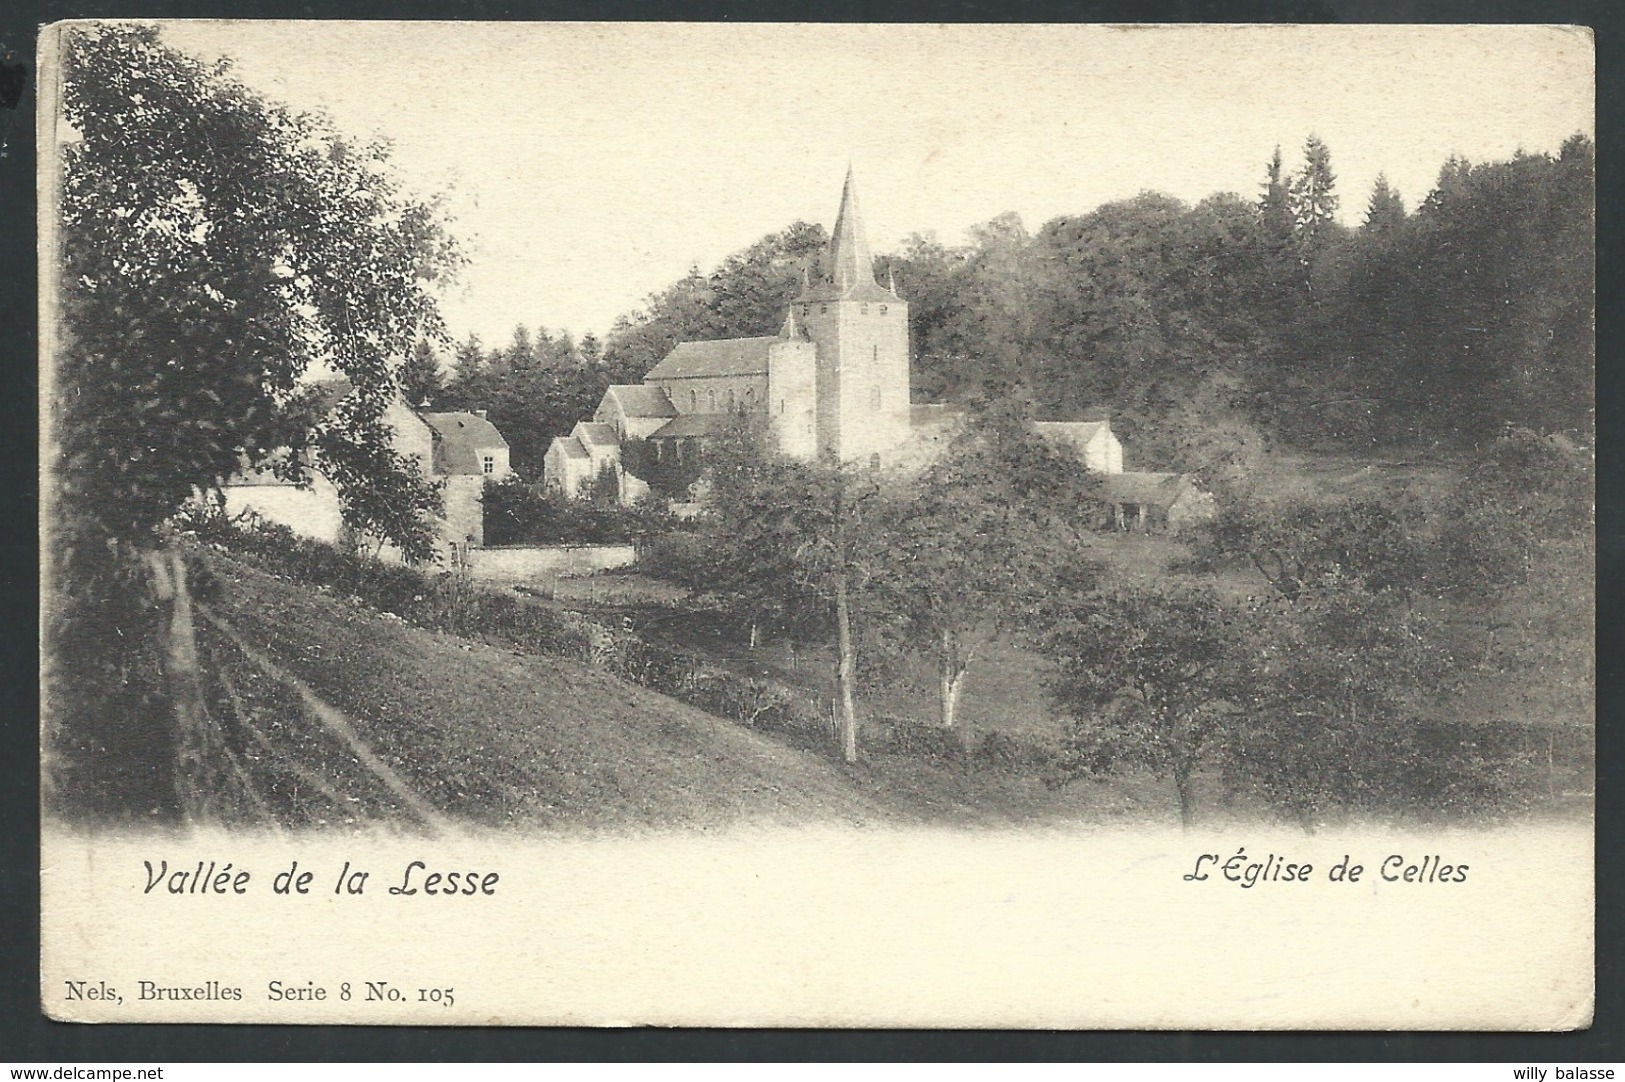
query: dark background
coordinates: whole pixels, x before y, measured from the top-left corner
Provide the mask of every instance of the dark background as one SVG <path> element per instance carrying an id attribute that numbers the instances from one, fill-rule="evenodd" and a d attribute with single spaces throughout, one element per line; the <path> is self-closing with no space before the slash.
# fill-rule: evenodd
<path id="1" fill-rule="evenodd" d="M 1619 270 L 1613 261 L 1620 239 L 1620 51 L 1625 39 L 1625 8 L 1599 0 L 1358 0 L 1042 2 L 781 0 L 743 5 L 718 0 L 577 0 L 532 4 L 479 0 L 334 0 L 319 5 L 288 0 L 81 0 L 15 0 L 0 16 L 0 131 L 5 143 L 0 162 L 0 349 L 12 390 L 0 398 L 0 489 L 10 497 L 0 504 L 0 651 L 5 678 L 0 687 L 0 762 L 10 763 L 8 784 L 0 791 L 0 1060 L 23 1063 L 278 1060 L 712 1060 L 1503 1061 L 1557 1063 L 1625 1061 L 1625 1005 L 1620 970 L 1625 884 L 1617 854 L 1625 836 L 1620 791 L 1613 788 L 1621 736 L 1606 720 L 1618 716 L 1620 540 L 1621 379 L 1608 362 L 1622 349 Z M 39 1010 L 37 372 L 35 240 L 34 53 L 37 26 L 65 18 L 315 18 L 585 19 L 806 21 L 1043 22 L 1562 23 L 1592 26 L 1597 34 L 1598 290 L 1598 706 L 1597 867 L 1597 1010 L 1592 1029 L 1574 1034 L 1269 1034 L 483 1029 L 62 1024 L 46 1020 Z M 25 81 L 14 107 L 7 76 L 20 63 Z"/>

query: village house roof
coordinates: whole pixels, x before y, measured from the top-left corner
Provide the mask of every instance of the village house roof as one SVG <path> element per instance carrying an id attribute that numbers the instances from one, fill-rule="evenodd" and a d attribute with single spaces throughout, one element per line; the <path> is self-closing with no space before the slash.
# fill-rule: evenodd
<path id="1" fill-rule="evenodd" d="M 613 426 L 602 422 L 583 421 L 577 423 L 571 434 L 585 447 L 618 447 L 619 439 Z"/>
<path id="2" fill-rule="evenodd" d="M 911 403 L 910 408 L 910 424 L 912 428 L 918 428 L 955 423 L 964 420 L 966 412 L 962 407 L 945 403 Z"/>
<path id="3" fill-rule="evenodd" d="M 557 450 L 563 458 L 575 459 L 585 459 L 590 456 L 579 440 L 573 436 L 562 436 L 553 438 L 550 451 Z"/>
<path id="4" fill-rule="evenodd" d="M 767 374 L 769 347 L 782 340 L 776 336 L 744 338 L 681 343 L 646 375 L 646 380 L 758 375 Z"/>
<path id="5" fill-rule="evenodd" d="M 727 413 L 690 413 L 678 417 L 650 435 L 651 440 L 714 436 L 722 433 L 736 420 L 735 415 Z"/>
<path id="6" fill-rule="evenodd" d="M 655 417 L 675 417 L 677 412 L 665 390 L 659 387 L 644 385 L 612 385 L 606 389 L 606 395 L 612 398 L 625 416 L 646 418 Z"/>
<path id="7" fill-rule="evenodd" d="M 1195 486 L 1183 474 L 1168 472 L 1123 472 L 1101 476 L 1101 493 L 1109 502 L 1140 504 L 1162 507 L 1170 506 L 1182 496 L 1194 490 Z"/>
<path id="8" fill-rule="evenodd" d="M 480 452 L 508 448 L 508 443 L 491 422 L 475 413 L 463 412 L 421 413 L 420 415 L 435 435 L 434 467 L 437 472 L 448 474 L 479 474 L 484 471 Z"/>
<path id="9" fill-rule="evenodd" d="M 1046 439 L 1067 442 L 1082 448 L 1102 433 L 1110 431 L 1109 421 L 1058 422 L 1048 421 L 1046 422 L 1032 422 L 1031 426 L 1036 434 Z"/>

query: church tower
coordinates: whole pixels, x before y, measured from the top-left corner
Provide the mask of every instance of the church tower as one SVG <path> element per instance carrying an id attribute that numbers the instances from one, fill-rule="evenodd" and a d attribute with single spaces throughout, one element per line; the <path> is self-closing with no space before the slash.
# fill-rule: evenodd
<path id="1" fill-rule="evenodd" d="M 884 462 L 908 439 L 910 430 L 908 305 L 892 290 L 875 281 L 872 257 L 859 211 L 853 176 L 849 168 L 831 241 L 815 277 L 810 275 L 801 295 L 794 300 L 791 317 L 816 346 L 815 428 L 818 456 L 842 461 Z"/>

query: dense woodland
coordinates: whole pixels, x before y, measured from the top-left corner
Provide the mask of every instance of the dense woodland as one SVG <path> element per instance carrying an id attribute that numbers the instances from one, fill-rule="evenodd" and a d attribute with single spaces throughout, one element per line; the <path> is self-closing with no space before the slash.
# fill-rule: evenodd
<path id="1" fill-rule="evenodd" d="M 1262 168 L 1259 196 L 1214 195 L 1193 206 L 1154 192 L 1050 221 L 1031 233 L 1014 213 L 975 226 L 962 245 L 918 235 L 878 262 L 911 305 L 915 400 L 966 403 L 1011 399 L 1042 419 L 1076 419 L 1086 409 L 1105 408 L 1138 462 L 1202 471 L 1245 458 L 1270 443 L 1320 450 L 1481 448 L 1511 425 L 1591 442 L 1593 364 L 1593 147 L 1578 134 L 1557 151 L 1476 164 L 1452 157 L 1415 208 L 1380 177 L 1354 229 L 1338 224 L 1339 194 L 1330 147 L 1311 137 L 1295 171 L 1284 166 L 1279 150 Z M 489 349 L 471 337 L 437 368 L 424 346 L 413 390 L 447 407 L 485 408 L 511 442 L 516 469 L 536 477 L 548 441 L 588 415 L 610 382 L 636 382 L 679 341 L 775 333 L 809 263 L 826 243 L 823 227 L 797 223 L 734 255 L 708 276 L 696 269 L 617 323 L 605 341 L 520 326 L 507 346 Z"/>

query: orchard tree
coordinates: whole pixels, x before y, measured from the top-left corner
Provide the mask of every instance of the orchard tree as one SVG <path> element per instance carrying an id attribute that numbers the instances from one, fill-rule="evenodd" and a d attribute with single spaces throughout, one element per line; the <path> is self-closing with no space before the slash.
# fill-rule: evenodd
<path id="1" fill-rule="evenodd" d="M 874 541 L 869 525 L 881 496 L 873 472 L 827 462 L 807 463 L 768 450 L 766 434 L 742 416 L 730 431 L 711 441 L 706 451 L 705 512 L 695 538 L 695 549 L 678 573 L 694 591 L 709 594 L 751 626 L 753 642 L 756 628 L 765 623 L 803 640 L 835 638 L 837 659 L 833 700 L 837 703 L 842 754 L 849 763 L 857 759 L 858 598 L 872 574 Z"/>
<path id="2" fill-rule="evenodd" d="M 245 465 L 269 464 L 280 447 L 306 452 L 273 460 L 284 476 L 301 480 L 308 460 L 336 482 L 348 525 L 392 540 L 410 558 L 429 558 L 435 493 L 411 460 L 395 452 L 383 413 L 397 390 L 396 372 L 421 338 L 443 336 L 433 290 L 459 260 L 433 206 L 407 196 L 390 173 L 381 147 L 346 143 L 316 119 L 266 102 L 231 78 L 226 62 L 207 65 L 164 46 L 155 27 L 89 23 L 61 30 L 63 122 L 77 138 L 63 146 L 59 217 L 61 274 L 51 424 L 56 450 L 53 500 L 59 639 L 94 640 L 90 653 L 57 652 L 58 664 L 96 664 L 133 687 L 140 672 L 160 671 L 159 685 L 121 705 L 137 716 L 65 737 L 113 775 L 123 771 L 125 805 L 179 810 L 195 790 L 182 754 L 205 723 L 185 563 L 166 526 L 198 491 L 210 491 Z M 318 363 L 348 378 L 354 390 L 326 417 L 314 416 L 300 378 Z M 151 630 L 156 666 L 138 660 L 134 626 Z M 76 681 L 65 669 L 56 675 L 59 688 Z M 170 713 L 170 723 L 153 725 L 154 711 Z"/>
<path id="3" fill-rule="evenodd" d="M 1219 763 L 1217 756 L 1255 691 L 1251 620 L 1248 608 L 1205 588 L 1124 586 L 1082 592 L 1066 588 L 1063 584 L 1048 605 L 1043 648 L 1056 666 L 1050 689 L 1056 702 L 1073 720 L 1061 761 L 1062 780 L 1119 773 L 1127 769 L 1150 769 L 1174 783 L 1182 826 L 1190 828 L 1195 814 L 1194 780 L 1200 767 Z"/>
<path id="4" fill-rule="evenodd" d="M 891 629 L 909 651 L 931 658 L 937 673 L 941 726 L 954 729 L 960 700 L 972 662 L 988 642 L 1020 625 L 1036 599 L 1055 550 L 1081 545 L 1081 507 L 1091 498 L 1096 485 L 1081 463 L 1027 434 L 1013 417 L 992 418 L 967 426 L 944 455 L 918 475 L 897 481 L 865 526 L 874 544 L 865 606 L 877 610 L 876 629 Z"/>

